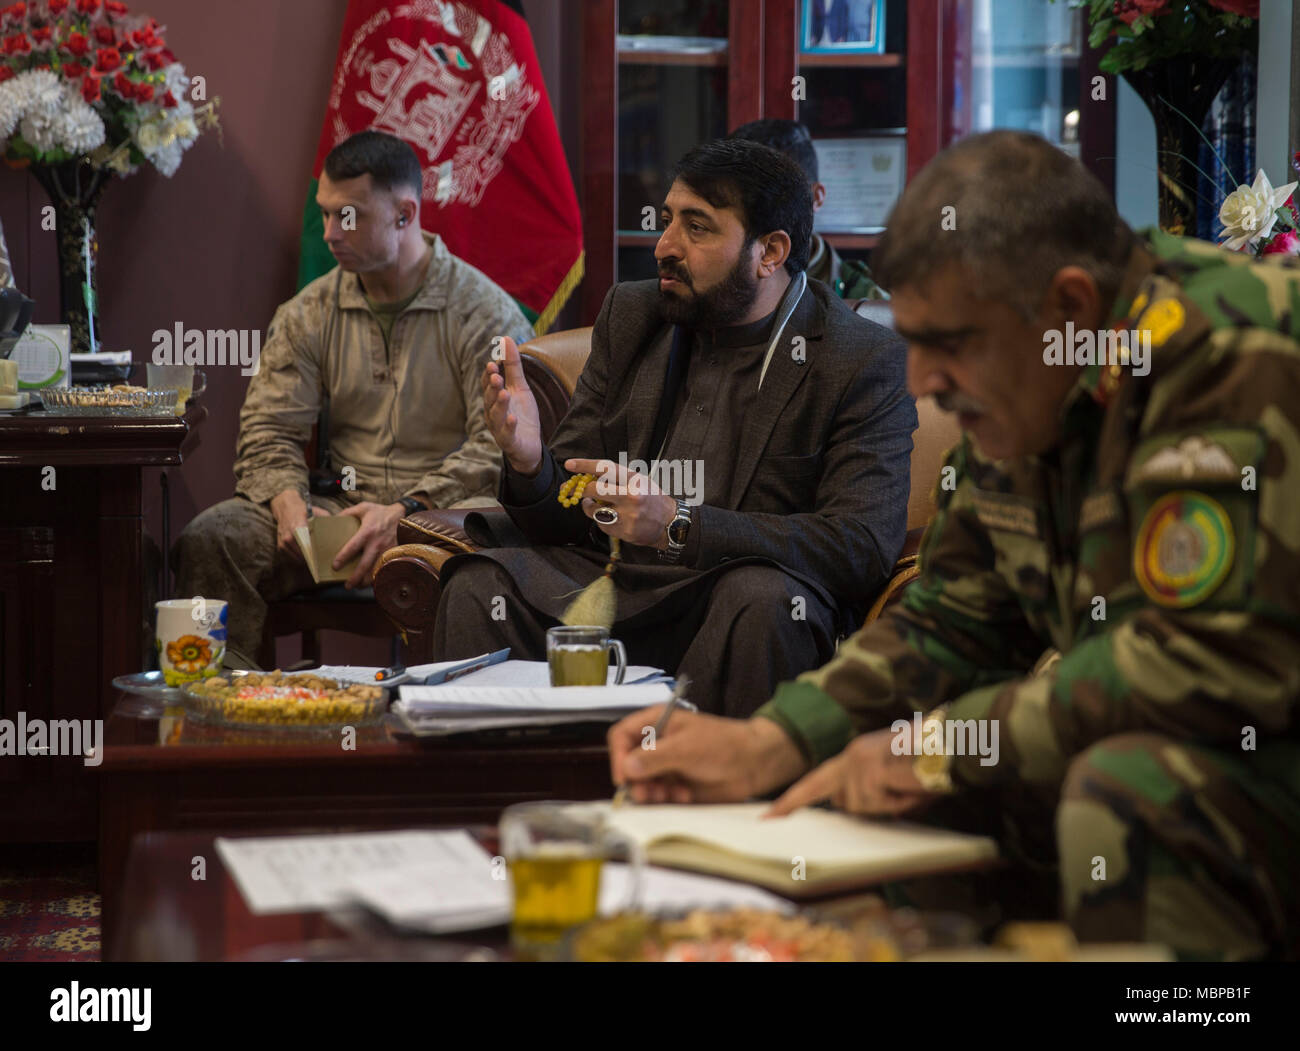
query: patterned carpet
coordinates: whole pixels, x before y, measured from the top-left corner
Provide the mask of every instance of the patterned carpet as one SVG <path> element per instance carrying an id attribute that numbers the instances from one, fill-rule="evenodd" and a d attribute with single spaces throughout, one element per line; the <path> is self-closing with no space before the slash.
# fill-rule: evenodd
<path id="1" fill-rule="evenodd" d="M 0 847 L 0 961 L 40 961 L 97 962 L 100 958 L 100 899 L 96 889 L 96 852 L 94 844 L 6 844 Z"/>

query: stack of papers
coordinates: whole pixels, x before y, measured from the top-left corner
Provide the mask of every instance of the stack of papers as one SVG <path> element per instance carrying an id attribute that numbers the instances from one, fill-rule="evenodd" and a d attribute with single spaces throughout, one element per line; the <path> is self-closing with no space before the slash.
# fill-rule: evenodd
<path id="1" fill-rule="evenodd" d="M 511 887 L 505 865 L 487 854 L 466 831 L 418 831 L 217 839 L 217 850 L 252 913 L 260 915 L 333 909 L 360 902 L 397 926 L 433 933 L 470 930 L 508 923 L 511 909 Z M 646 867 L 642 870 L 639 906 L 650 911 L 704 907 L 752 907 L 790 911 L 790 903 L 765 891 L 729 881 Z M 628 904 L 631 880 L 628 866 L 608 861 L 602 868 L 599 907 L 602 914 L 610 915 Z"/>
<path id="2" fill-rule="evenodd" d="M 417 736 L 439 736 L 483 730 L 561 725 L 590 722 L 613 722 L 632 711 L 669 701 L 672 690 L 667 682 L 597 687 L 501 686 L 474 685 L 466 679 L 450 686 L 401 686 L 400 699 L 393 703 L 392 710 L 408 731 Z"/>

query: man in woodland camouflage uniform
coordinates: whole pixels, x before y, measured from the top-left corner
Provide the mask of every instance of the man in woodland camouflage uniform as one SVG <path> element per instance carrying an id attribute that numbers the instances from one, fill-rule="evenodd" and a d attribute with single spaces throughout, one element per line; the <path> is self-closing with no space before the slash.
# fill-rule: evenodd
<path id="1" fill-rule="evenodd" d="M 1289 257 L 1265 261 L 1153 232 L 1134 237 L 1097 181 L 1042 139 L 997 131 L 967 139 L 935 158 L 900 199 L 873 263 L 892 295 L 897 328 L 909 342 L 909 386 L 959 414 L 965 434 L 937 482 L 938 513 L 922 542 L 921 575 L 898 605 L 843 644 L 830 664 L 779 686 L 772 700 L 746 722 L 681 713 L 650 752 L 637 747 L 653 712 L 632 715 L 610 731 L 613 774 L 638 800 L 725 801 L 770 792 L 806 774 L 776 803 L 778 812 L 823 799 L 854 813 L 909 816 L 996 835 L 1014 868 L 982 877 L 1005 900 L 1029 904 L 1045 879 L 1081 941 L 1159 941 L 1186 957 L 1299 956 L 1300 946 L 1300 741 L 1296 716 L 1300 672 L 1300 265 Z M 940 723 L 1000 730 L 993 754 L 902 755 L 913 713 L 933 708 Z M 1139 334 L 1118 364 L 1082 364 L 1059 353 L 1109 330 Z"/>

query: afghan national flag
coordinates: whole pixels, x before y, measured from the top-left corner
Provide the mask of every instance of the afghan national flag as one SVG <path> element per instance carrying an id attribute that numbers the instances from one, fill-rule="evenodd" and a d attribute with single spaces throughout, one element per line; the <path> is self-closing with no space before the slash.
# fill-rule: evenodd
<path id="1" fill-rule="evenodd" d="M 581 221 L 573 186 L 526 21 L 517 6 L 492 0 L 350 0 L 304 215 L 299 288 L 336 265 L 322 239 L 323 227 L 314 196 L 326 154 L 355 132 L 374 128 L 397 136 L 412 144 L 424 169 L 421 226 L 439 235 L 454 254 L 482 270 L 515 298 L 539 334 L 546 331 L 583 275 Z"/>

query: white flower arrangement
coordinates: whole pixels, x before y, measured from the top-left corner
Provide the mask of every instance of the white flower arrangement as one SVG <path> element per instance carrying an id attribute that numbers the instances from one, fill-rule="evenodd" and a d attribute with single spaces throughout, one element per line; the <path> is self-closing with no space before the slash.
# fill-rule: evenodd
<path id="1" fill-rule="evenodd" d="M 77 163 L 126 176 L 147 162 L 167 177 L 175 173 L 185 150 L 197 139 L 201 128 L 217 127 L 216 99 L 196 105 L 190 101 L 190 78 L 165 43 L 157 21 L 131 14 L 122 0 L 47 0 L 43 3 L 16 3 L 0 11 L 0 151 L 10 163 L 31 163 L 35 170 Z"/>
<path id="2" fill-rule="evenodd" d="M 86 154 L 103 144 L 106 136 L 105 124 L 93 108 L 83 101 L 75 87 L 62 85 L 55 74 L 46 70 L 31 70 L 0 83 L 0 136 L 7 140 L 16 131 L 40 154 L 60 150 L 72 154 Z"/>
<path id="3" fill-rule="evenodd" d="M 1249 245 L 1253 248 L 1269 238 L 1279 217 L 1280 211 L 1300 183 L 1293 182 L 1274 188 L 1261 168 L 1251 186 L 1241 185 L 1226 197 L 1220 209 L 1219 218 L 1224 227 L 1223 233 L 1226 239 L 1220 243 L 1222 247 L 1235 251 Z"/>

